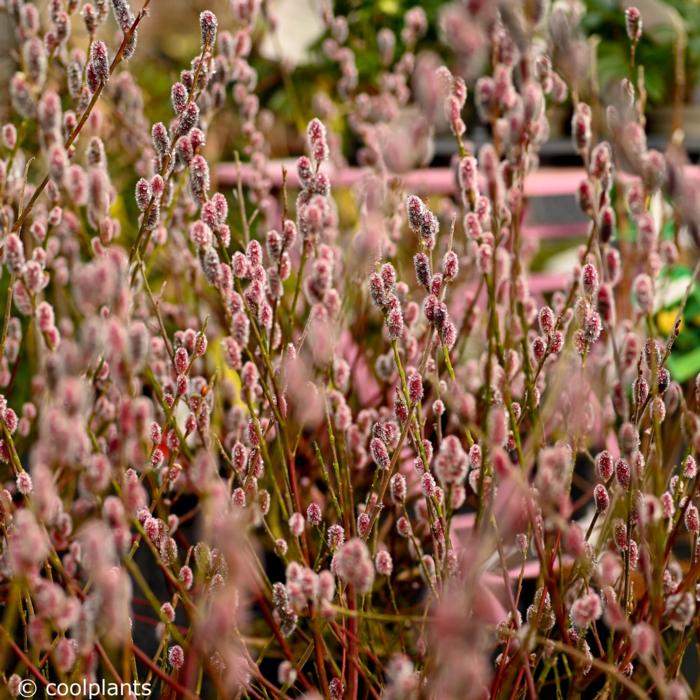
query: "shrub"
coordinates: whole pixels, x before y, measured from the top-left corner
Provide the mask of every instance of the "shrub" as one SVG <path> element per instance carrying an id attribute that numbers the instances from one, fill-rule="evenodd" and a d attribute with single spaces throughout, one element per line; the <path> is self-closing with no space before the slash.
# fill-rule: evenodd
<path id="1" fill-rule="evenodd" d="M 345 18 L 323 10 L 330 33 L 323 50 L 338 63 L 340 105 L 322 97 L 305 133 L 306 149 L 277 189 L 266 138 L 275 118 L 256 97 L 256 73 L 249 62 L 255 33 L 271 21 L 255 0 L 234 0 L 225 21 L 207 10 L 200 15 L 201 50 L 173 85 L 171 122 L 149 124 L 143 94 L 128 69 L 139 60 L 138 31 L 148 20 L 148 2 L 137 12 L 124 0 L 86 2 L 51 0 L 45 7 L 9 0 L 4 7 L 18 42 L 18 69 L 9 83 L 13 117 L 2 128 L 0 183 L 4 299 L 0 343 L 0 427 L 3 617 L 0 662 L 10 694 L 25 695 L 27 679 L 53 690 L 61 683 L 147 684 L 159 697 L 535 697 L 691 696 L 680 669 L 697 629 L 697 454 L 700 432 L 698 387 L 679 385 L 666 367 L 696 277 L 693 273 L 667 337 L 657 327 L 658 300 L 680 255 L 692 260 L 698 241 L 697 188 L 675 139 L 665 154 L 646 148 L 643 89 L 633 65 L 643 19 L 633 7 L 626 12 L 631 67 L 602 128 L 593 109 L 574 94 L 573 141 L 584 167 L 577 201 L 590 226 L 564 288 L 546 299 L 530 290 L 536 243 L 523 231 L 526 181 L 548 136 L 547 107 L 567 99 L 567 84 L 550 57 L 553 44 L 569 71 L 581 46 L 578 3 L 454 3 L 444 8 L 442 29 L 468 65 L 470 45 L 494 59 L 469 92 L 493 138 L 475 150 L 464 117 L 468 84 L 445 65 L 426 73 L 412 97 L 420 40 L 428 28 L 420 6 L 406 13 L 399 56 L 388 32 L 376 92 L 359 92 Z M 441 119 L 455 136 L 454 197 L 428 191 L 408 192 L 394 170 L 427 144 Z M 245 147 L 232 194 L 223 192 L 216 155 L 207 143 L 222 110 L 235 110 Z M 362 146 L 355 155 L 365 171 L 354 192 L 335 199 L 334 181 L 345 165 L 331 122 L 345 118 Z"/>

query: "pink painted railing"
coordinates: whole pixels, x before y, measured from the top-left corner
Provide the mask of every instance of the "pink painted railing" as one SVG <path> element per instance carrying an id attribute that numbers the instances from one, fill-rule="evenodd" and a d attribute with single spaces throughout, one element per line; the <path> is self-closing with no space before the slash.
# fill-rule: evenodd
<path id="1" fill-rule="evenodd" d="M 525 195 L 531 197 L 565 195 L 573 195 L 584 175 L 583 168 L 544 168 L 536 171 L 526 178 Z M 454 171 L 449 168 L 428 168 L 408 172 L 400 176 L 405 188 L 418 194 L 434 194 L 438 195 L 451 194 L 455 191 L 455 182 Z M 367 174 L 367 169 L 358 167 L 349 167 L 338 169 L 329 166 L 324 169 L 329 174 L 333 187 L 351 187 L 360 183 Z M 282 168 L 287 167 L 287 183 L 292 187 L 299 187 L 299 180 L 295 165 L 295 159 L 274 160 L 267 165 L 267 175 L 275 186 L 279 187 L 282 183 Z M 220 184 L 225 187 L 234 187 L 238 181 L 238 170 L 236 164 L 224 163 L 218 166 L 217 177 Z M 248 164 L 241 164 L 240 171 L 243 184 L 251 180 L 253 170 Z"/>
<path id="2" fill-rule="evenodd" d="M 524 190 L 526 197 L 566 196 L 575 194 L 578 186 L 585 175 L 583 168 L 573 167 L 552 168 L 552 167 L 538 169 L 527 177 Z M 449 168 L 427 168 L 407 172 L 400 176 L 405 189 L 420 194 L 452 194 L 455 190 L 455 182 L 454 171 Z M 268 162 L 266 174 L 277 188 L 282 185 L 282 168 L 287 167 L 287 183 L 292 187 L 299 187 L 299 180 L 296 171 L 296 159 L 281 159 Z M 324 170 L 329 174 L 333 187 L 351 187 L 361 182 L 368 172 L 365 168 L 355 167 L 347 167 L 338 169 L 327 165 Z M 238 169 L 234 163 L 223 163 L 218 166 L 216 174 L 219 182 L 223 187 L 234 187 L 238 181 Z M 254 170 L 247 164 L 241 164 L 240 171 L 243 184 L 251 180 Z M 700 179 L 700 166 L 687 166 L 686 175 L 690 177 Z M 634 176 L 624 173 L 618 173 L 623 182 L 633 181 Z"/>
<path id="3" fill-rule="evenodd" d="M 525 196 L 529 198 L 561 196 L 574 196 L 580 183 L 585 176 L 584 168 L 566 167 L 562 168 L 540 168 L 526 178 L 524 190 Z M 447 168 L 427 168 L 404 173 L 401 177 L 404 189 L 417 194 L 430 195 L 447 195 L 454 194 L 456 186 L 454 170 Z M 587 222 L 556 222 L 544 224 L 529 223 L 526 218 L 523 230 L 524 236 L 545 240 L 585 238 L 587 230 Z M 254 172 L 250 165 L 244 164 L 222 163 L 218 167 L 216 173 L 219 185 L 224 188 L 237 186 L 239 177 L 244 185 L 252 181 Z M 367 169 L 358 167 L 336 168 L 327 165 L 325 170 L 329 175 L 333 188 L 351 188 L 362 182 L 368 175 Z M 295 158 L 269 161 L 266 173 L 274 187 L 282 187 L 282 169 L 286 168 L 288 186 L 298 189 L 299 185 Z M 562 289 L 569 279 L 566 274 L 537 273 L 530 277 L 530 288 L 533 293 L 542 294 Z M 700 167 L 689 165 L 685 174 L 694 178 L 700 178 Z M 632 180 L 634 176 L 620 173 L 623 182 Z"/>

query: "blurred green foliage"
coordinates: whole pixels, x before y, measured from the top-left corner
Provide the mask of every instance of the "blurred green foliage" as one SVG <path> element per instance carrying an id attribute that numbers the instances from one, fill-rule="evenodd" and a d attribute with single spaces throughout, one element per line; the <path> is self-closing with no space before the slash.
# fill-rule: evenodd
<path id="1" fill-rule="evenodd" d="M 582 28 L 587 35 L 597 35 L 600 39 L 598 46 L 599 81 L 602 89 L 629 72 L 629 42 L 626 34 L 623 8 L 620 0 L 586 0 L 587 11 L 583 19 Z M 644 66 L 645 80 L 649 104 L 662 105 L 670 103 L 674 88 L 676 31 L 670 22 L 661 22 L 652 26 L 644 25 L 644 32 L 636 52 L 636 63 Z M 659 0 L 659 3 L 678 13 L 683 22 L 688 39 L 685 64 L 686 72 L 686 100 L 690 99 L 700 75 L 700 3 L 696 0 Z"/>
<path id="2" fill-rule="evenodd" d="M 406 11 L 419 4 L 428 18 L 428 33 L 420 40 L 420 50 L 435 50 L 450 64 L 449 49 L 440 43 L 440 12 L 448 3 L 441 0 L 337 0 L 333 3 L 335 15 L 347 17 L 350 28 L 348 46 L 353 49 L 359 78 L 359 89 L 374 93 L 382 69 L 377 44 L 377 29 L 382 26 L 393 30 L 397 39 L 396 56 L 403 51 L 401 32 Z M 261 103 L 274 112 L 279 128 L 292 135 L 313 115 L 312 97 L 318 92 L 324 92 L 338 101 L 334 86 L 340 77 L 338 66 L 324 55 L 322 47 L 326 34 L 312 47 L 310 64 L 297 66 L 287 75 L 276 61 L 260 57 L 254 50 L 253 66 L 258 70 Z M 140 83 L 148 86 L 146 113 L 151 120 L 170 120 L 170 86 L 198 49 L 197 38 L 176 28 L 190 23 L 180 21 L 166 31 L 153 33 L 149 60 L 133 65 Z M 621 0 L 585 0 L 587 10 L 581 23 L 584 34 L 599 36 L 598 59 L 599 84 L 603 90 L 629 71 L 629 44 L 624 27 L 624 15 Z M 637 62 L 644 65 L 648 100 L 651 107 L 670 104 L 673 96 L 674 54 L 675 31 L 670 23 L 646 27 L 637 50 Z M 700 73 L 700 0 L 658 0 L 679 13 L 683 20 L 688 37 L 686 55 L 686 100 L 690 101 Z M 241 145 L 229 96 L 221 131 L 227 159 Z M 284 138 L 276 142 L 275 157 L 288 155 L 287 147 L 296 145 Z M 261 24 L 255 36 L 258 41 L 266 29 Z M 196 8 L 188 8 L 183 12 L 192 14 Z"/>

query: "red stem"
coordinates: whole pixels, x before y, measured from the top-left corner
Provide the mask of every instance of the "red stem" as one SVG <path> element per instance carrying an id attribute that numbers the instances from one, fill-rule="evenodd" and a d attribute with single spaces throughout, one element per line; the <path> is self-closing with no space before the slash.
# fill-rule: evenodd
<path id="1" fill-rule="evenodd" d="M 27 668 L 44 686 L 48 686 L 48 682 L 41 672 L 24 653 L 20 647 L 16 644 L 7 631 L 1 624 L 0 628 L 6 636 L 9 644 L 13 651 L 17 655 Z"/>
<path id="2" fill-rule="evenodd" d="M 292 651 L 280 631 L 268 607 L 266 599 L 262 594 L 258 594 L 256 598 L 261 610 L 262 614 L 281 648 L 284 655 L 295 667 L 299 680 L 307 690 L 314 690 L 313 686 L 303 672 L 301 668 L 297 668 Z"/>
<path id="3" fill-rule="evenodd" d="M 131 642 L 130 647 L 136 657 L 140 660 L 156 675 L 173 690 L 175 690 L 183 696 L 195 700 L 200 700 L 199 696 L 193 693 L 159 668 L 151 659 L 148 655 Z"/>
<path id="4" fill-rule="evenodd" d="M 351 665 L 349 669 L 348 692 L 348 697 L 352 700 L 357 700 L 358 688 L 358 670 L 359 666 L 358 657 L 358 647 L 357 643 L 358 633 L 358 618 L 352 615 L 348 621 L 349 643 L 349 654 Z M 349 609 L 355 611 L 357 608 L 356 596 L 353 585 L 348 585 L 348 605 Z"/>

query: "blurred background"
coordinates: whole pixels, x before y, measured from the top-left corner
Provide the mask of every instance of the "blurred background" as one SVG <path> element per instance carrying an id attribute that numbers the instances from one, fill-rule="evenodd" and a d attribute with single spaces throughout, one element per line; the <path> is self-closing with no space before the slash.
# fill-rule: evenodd
<path id="1" fill-rule="evenodd" d="M 274 113 L 273 158 L 301 153 L 300 129 L 317 111 L 315 101 L 322 95 L 330 96 L 338 109 L 333 128 L 343 134 L 346 157 L 353 159 L 353 142 L 342 117 L 342 104 L 335 87 L 340 75 L 338 64 L 325 56 L 322 42 L 330 35 L 322 20 L 322 3 L 330 2 L 336 15 L 347 16 L 349 27 L 348 47 L 354 49 L 359 81 L 358 91 L 376 92 L 381 66 L 377 38 L 379 28 L 393 29 L 397 40 L 396 56 L 400 54 L 402 20 L 407 10 L 418 4 L 426 11 L 430 29 L 417 45 L 417 67 L 413 88 L 423 108 L 429 107 L 431 72 L 426 69 L 445 63 L 472 83 L 489 65 L 482 38 L 470 27 L 468 2 L 445 2 L 441 0 L 266 0 L 262 20 L 259 24 L 253 53 L 259 78 L 261 104 Z M 583 100 L 604 105 L 615 85 L 629 73 L 629 45 L 625 32 L 623 8 L 634 3 L 642 11 L 644 34 L 637 51 L 637 63 L 643 66 L 650 147 L 662 148 L 674 130 L 682 129 L 689 152 L 696 157 L 700 152 L 700 0 L 555 0 L 573 5 L 581 4 L 581 34 L 575 51 L 553 57 L 555 66 Z M 138 51 L 130 66 L 139 84 L 148 88 L 144 93 L 144 112 L 151 121 L 170 119 L 170 86 L 199 48 L 198 15 L 204 9 L 212 9 L 220 19 L 220 29 L 234 28 L 228 0 L 151 0 L 151 19 L 141 25 Z M 550 112 L 551 140 L 542 150 L 542 163 L 579 164 L 569 140 L 570 102 Z M 5 85 L 17 67 L 10 22 L 0 21 L 0 79 Z M 231 109 L 217 116 L 216 147 L 220 155 L 231 156 L 238 138 Z M 442 136 L 439 122 L 431 163 L 446 163 L 455 149 L 452 137 Z M 478 142 L 486 138 L 477 116 L 467 105 L 468 136 Z M 0 90 L 0 118 L 7 117 L 9 94 Z M 79 21 L 73 21 L 73 34 L 81 30 Z M 140 0 L 131 0 L 136 11 Z"/>
<path id="2" fill-rule="evenodd" d="M 555 64 L 584 101 L 605 105 L 619 80 L 629 73 L 629 45 L 624 26 L 624 8 L 634 3 L 642 11 L 644 34 L 637 51 L 637 64 L 642 66 L 647 98 L 649 147 L 662 147 L 675 129 L 682 128 L 691 156 L 700 154 L 700 0 L 583 0 L 580 43 L 574 55 L 553 56 Z M 256 51 L 261 103 L 275 114 L 274 156 L 297 155 L 302 149 L 297 132 L 317 111 L 313 101 L 320 95 L 330 95 L 341 109 L 334 127 L 343 133 L 346 143 L 345 154 L 352 160 L 352 140 L 344 130 L 342 107 L 334 88 L 341 75 L 337 63 L 324 57 L 323 40 L 329 35 L 322 21 L 322 0 L 269 0 L 265 5 L 265 17 L 273 31 L 260 27 Z M 470 28 L 468 3 L 438 0 L 330 0 L 335 14 L 347 16 L 350 31 L 347 45 L 354 50 L 360 90 L 374 91 L 381 66 L 376 32 L 381 28 L 392 28 L 397 38 L 396 56 L 400 54 L 401 32 L 405 12 L 418 3 L 426 13 L 430 28 L 417 47 L 417 68 L 413 88 L 420 101 L 426 102 L 426 67 L 445 63 L 472 83 L 489 65 L 482 39 Z M 221 28 L 231 28 L 228 0 L 152 0 L 152 21 L 145 22 L 134 71 L 140 83 L 149 87 L 146 112 L 151 119 L 169 117 L 169 86 L 198 48 L 197 19 L 200 10 L 213 9 L 220 18 Z M 550 113 L 551 139 L 542 152 L 543 163 L 579 164 L 569 138 L 571 109 L 570 102 Z M 454 139 L 447 134 L 442 139 L 438 125 L 433 164 L 445 162 L 455 150 Z M 475 112 L 467 112 L 468 135 L 476 141 L 486 138 Z M 235 146 L 235 129 L 220 129 L 223 149 Z"/>
<path id="3" fill-rule="evenodd" d="M 629 71 L 629 44 L 624 27 L 624 9 L 633 3 L 640 8 L 644 22 L 644 35 L 637 51 L 637 64 L 643 66 L 650 147 L 663 148 L 674 130 L 682 128 L 691 156 L 700 155 L 700 0 L 584 0 L 581 22 L 581 37 L 574 56 L 554 56 L 554 62 L 583 100 L 604 105 L 610 102 L 610 94 Z M 325 58 L 322 40 L 329 35 L 322 21 L 322 0 L 269 0 L 266 15 L 274 31 L 261 33 L 257 48 L 261 103 L 274 112 L 276 132 L 272 140 L 276 156 L 300 153 L 299 130 L 316 112 L 313 101 L 320 94 L 337 98 L 333 91 L 340 74 L 337 63 Z M 418 4 L 426 11 L 430 29 L 418 46 L 414 93 L 425 102 L 431 76 L 425 68 L 445 63 L 472 83 L 489 65 L 482 38 L 471 30 L 468 3 L 437 0 L 331 0 L 335 15 L 346 15 L 350 29 L 348 46 L 354 50 L 360 90 L 373 91 L 381 66 L 376 32 L 381 28 L 393 29 L 400 47 L 403 18 L 408 9 Z M 144 39 L 149 61 L 141 54 L 139 70 L 150 89 L 148 113 L 162 105 L 167 111 L 170 83 L 197 49 L 198 36 L 192 30 L 202 9 L 215 9 L 224 27 L 230 10 L 225 0 L 154 0 L 152 21 L 145 24 Z M 570 102 L 550 114 L 551 139 L 542 151 L 542 163 L 579 164 L 569 138 L 571 109 Z M 446 163 L 456 148 L 452 136 L 441 133 L 438 125 L 432 164 Z M 477 142 L 486 138 L 475 112 L 467 113 L 468 135 Z M 346 155 L 352 160 L 352 139 L 345 133 Z M 222 147 L 233 146 L 234 132 L 230 131 Z M 344 132 L 343 120 L 339 118 L 333 127 Z"/>

